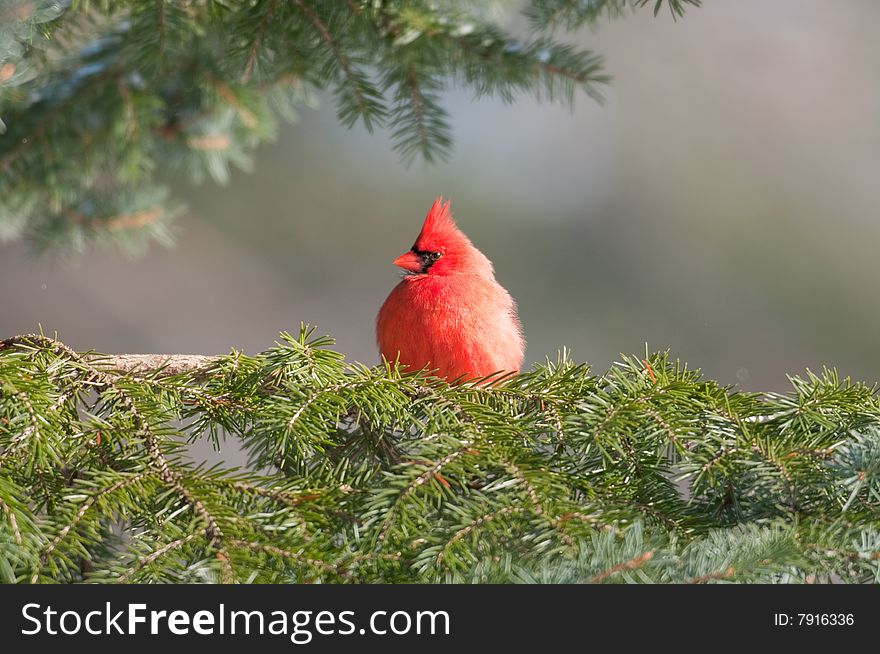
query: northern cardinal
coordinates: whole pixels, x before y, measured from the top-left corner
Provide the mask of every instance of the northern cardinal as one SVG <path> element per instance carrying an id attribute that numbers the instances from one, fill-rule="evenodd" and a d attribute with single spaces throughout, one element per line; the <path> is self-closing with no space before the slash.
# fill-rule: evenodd
<path id="1" fill-rule="evenodd" d="M 509 294 L 495 279 L 492 264 L 457 227 L 452 218 L 449 203 L 439 198 L 434 201 L 412 249 L 392 262 L 404 270 L 405 276 L 391 292 L 381 308 L 377 318 L 377 340 L 381 354 L 390 361 L 397 359 L 411 370 L 426 368 L 449 380 L 482 378 L 497 373 L 518 372 L 522 364 L 525 344 L 514 301 Z"/>

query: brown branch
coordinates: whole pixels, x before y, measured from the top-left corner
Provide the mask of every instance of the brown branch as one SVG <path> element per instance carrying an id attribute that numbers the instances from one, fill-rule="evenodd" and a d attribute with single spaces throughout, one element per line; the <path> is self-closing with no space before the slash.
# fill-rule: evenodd
<path id="1" fill-rule="evenodd" d="M 66 353 L 71 358 L 98 367 L 101 372 L 141 373 L 160 372 L 161 376 L 168 376 L 204 370 L 211 366 L 219 357 L 211 355 L 167 354 L 85 354 L 82 358 L 64 345 L 60 352 Z M 11 337 L 0 341 L 0 351 L 22 347 L 31 347 L 49 344 L 62 345 L 50 338 L 33 334 L 27 334 Z M 54 350 L 57 346 L 50 345 Z"/>
<path id="2" fill-rule="evenodd" d="M 97 365 L 106 370 L 127 373 L 149 373 L 158 372 L 162 376 L 169 376 L 193 372 L 203 371 L 208 368 L 216 361 L 218 357 L 206 355 L 170 354 L 120 354 L 116 355 L 92 355 L 85 357 L 89 362 Z"/>
<path id="3" fill-rule="evenodd" d="M 590 580 L 591 583 L 599 583 L 612 576 L 620 572 L 625 571 L 633 570 L 638 568 L 653 558 L 653 552 L 649 550 L 629 560 L 614 566 L 593 576 Z"/>

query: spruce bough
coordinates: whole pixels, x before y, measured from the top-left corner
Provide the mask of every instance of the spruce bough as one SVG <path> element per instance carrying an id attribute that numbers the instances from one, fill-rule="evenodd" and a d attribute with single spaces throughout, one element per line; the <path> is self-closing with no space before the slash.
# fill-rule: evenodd
<path id="1" fill-rule="evenodd" d="M 297 335 L 283 334 L 274 347 L 253 357 L 237 352 L 181 367 L 115 369 L 115 359 L 75 352 L 56 339 L 33 335 L 8 339 L 0 344 L 0 580 L 7 582 L 696 582 L 875 582 L 880 581 L 880 407 L 874 387 L 839 379 L 833 371 L 791 378 L 790 392 L 755 394 L 722 387 L 662 353 L 645 358 L 626 357 L 599 377 L 566 356 L 489 386 L 450 385 L 423 372 L 408 373 L 389 363 L 375 368 L 346 362 L 329 340 L 304 326 Z M 238 440 L 251 462 L 245 469 L 208 468 L 189 459 L 187 444 L 202 439 L 219 446 Z"/>
<path id="2" fill-rule="evenodd" d="M 184 2 L 177 0 L 105 0 L 86 2 L 58 0 L 0 0 L 0 240 L 29 238 L 38 251 L 83 250 L 97 243 L 139 252 L 150 242 L 170 242 L 172 222 L 182 209 L 170 194 L 166 179 L 227 181 L 232 167 L 249 170 L 256 147 L 277 135 L 280 120 L 291 120 L 323 94 L 343 126 L 388 129 L 394 148 L 406 163 L 418 158 L 431 162 L 448 156 L 454 138 L 442 95 L 452 86 L 469 90 L 476 97 L 493 96 L 509 103 L 525 94 L 570 104 L 578 91 L 599 99 L 608 80 L 600 55 L 569 45 L 553 31 L 590 26 L 648 4 L 680 17 L 686 5 L 699 6 L 701 0 L 534 0 L 523 7 L 530 29 L 520 36 L 498 26 L 497 2 L 410 0 L 261 0 Z"/>

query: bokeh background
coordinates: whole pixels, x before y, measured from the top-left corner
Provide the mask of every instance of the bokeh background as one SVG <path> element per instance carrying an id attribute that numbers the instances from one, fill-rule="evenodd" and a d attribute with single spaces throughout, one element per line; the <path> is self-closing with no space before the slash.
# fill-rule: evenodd
<path id="1" fill-rule="evenodd" d="M 873 0 L 708 0 L 678 21 L 645 11 L 571 38 L 605 55 L 614 81 L 603 107 L 582 96 L 572 110 L 522 97 L 512 107 L 451 91 L 446 98 L 457 141 L 452 159 L 443 165 L 402 167 L 385 134 L 339 128 L 331 106 L 307 111 L 272 144 L 259 150 L 253 174 L 236 173 L 228 186 L 178 187 L 189 211 L 178 221 L 176 248 L 155 247 L 139 260 L 101 251 L 76 259 L 34 258 L 25 242 L 0 244 L 0 336 L 32 331 L 39 323 L 76 348 L 115 352 L 223 353 L 234 347 L 253 353 L 271 345 L 280 329 L 296 330 L 303 320 L 334 336 L 349 359 L 375 363 L 374 316 L 398 276 L 389 262 L 411 245 L 434 195 L 451 196 L 458 223 L 495 263 L 498 278 L 517 298 L 528 341 L 527 362 L 541 361 L 564 346 L 602 371 L 622 352 L 667 349 L 715 379 L 751 390 L 785 389 L 787 373 L 829 365 L 867 382 L 880 379 L 880 307 L 878 296 L 880 219 L 880 38 L 880 3 Z"/>

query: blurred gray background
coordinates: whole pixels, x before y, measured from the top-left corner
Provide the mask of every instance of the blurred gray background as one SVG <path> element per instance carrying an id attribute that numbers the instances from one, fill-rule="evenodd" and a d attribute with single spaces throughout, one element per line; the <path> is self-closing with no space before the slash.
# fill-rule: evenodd
<path id="1" fill-rule="evenodd" d="M 298 124 L 285 128 L 277 142 L 258 151 L 254 174 L 236 173 L 228 186 L 179 187 L 189 210 L 178 222 L 176 248 L 155 247 L 139 260 L 101 251 L 75 260 L 32 257 L 25 242 L 0 244 L 0 337 L 33 330 L 40 323 L 77 349 L 122 352 L 224 353 L 232 346 L 254 353 L 271 345 L 278 332 L 309 321 L 337 338 L 339 348 L 352 360 L 375 363 L 374 316 L 398 277 L 390 261 L 411 245 L 434 195 L 450 196 L 459 224 L 494 262 L 498 278 L 517 298 L 528 341 L 527 363 L 554 356 L 563 345 L 601 371 L 622 352 L 667 349 L 718 380 L 748 389 L 775 390 L 787 387 L 785 375 L 827 364 L 867 382 L 880 378 L 880 307 L 877 302 L 880 172 L 879 2 L 872 0 L 708 0 L 676 23 L 665 13 L 654 20 L 648 10 L 572 38 L 604 55 L 614 80 L 604 107 L 581 95 L 573 111 L 523 97 L 511 107 L 452 91 L 445 100 L 453 120 L 457 146 L 448 164 L 403 168 L 384 135 L 338 127 L 332 107 L 303 113 Z"/>

